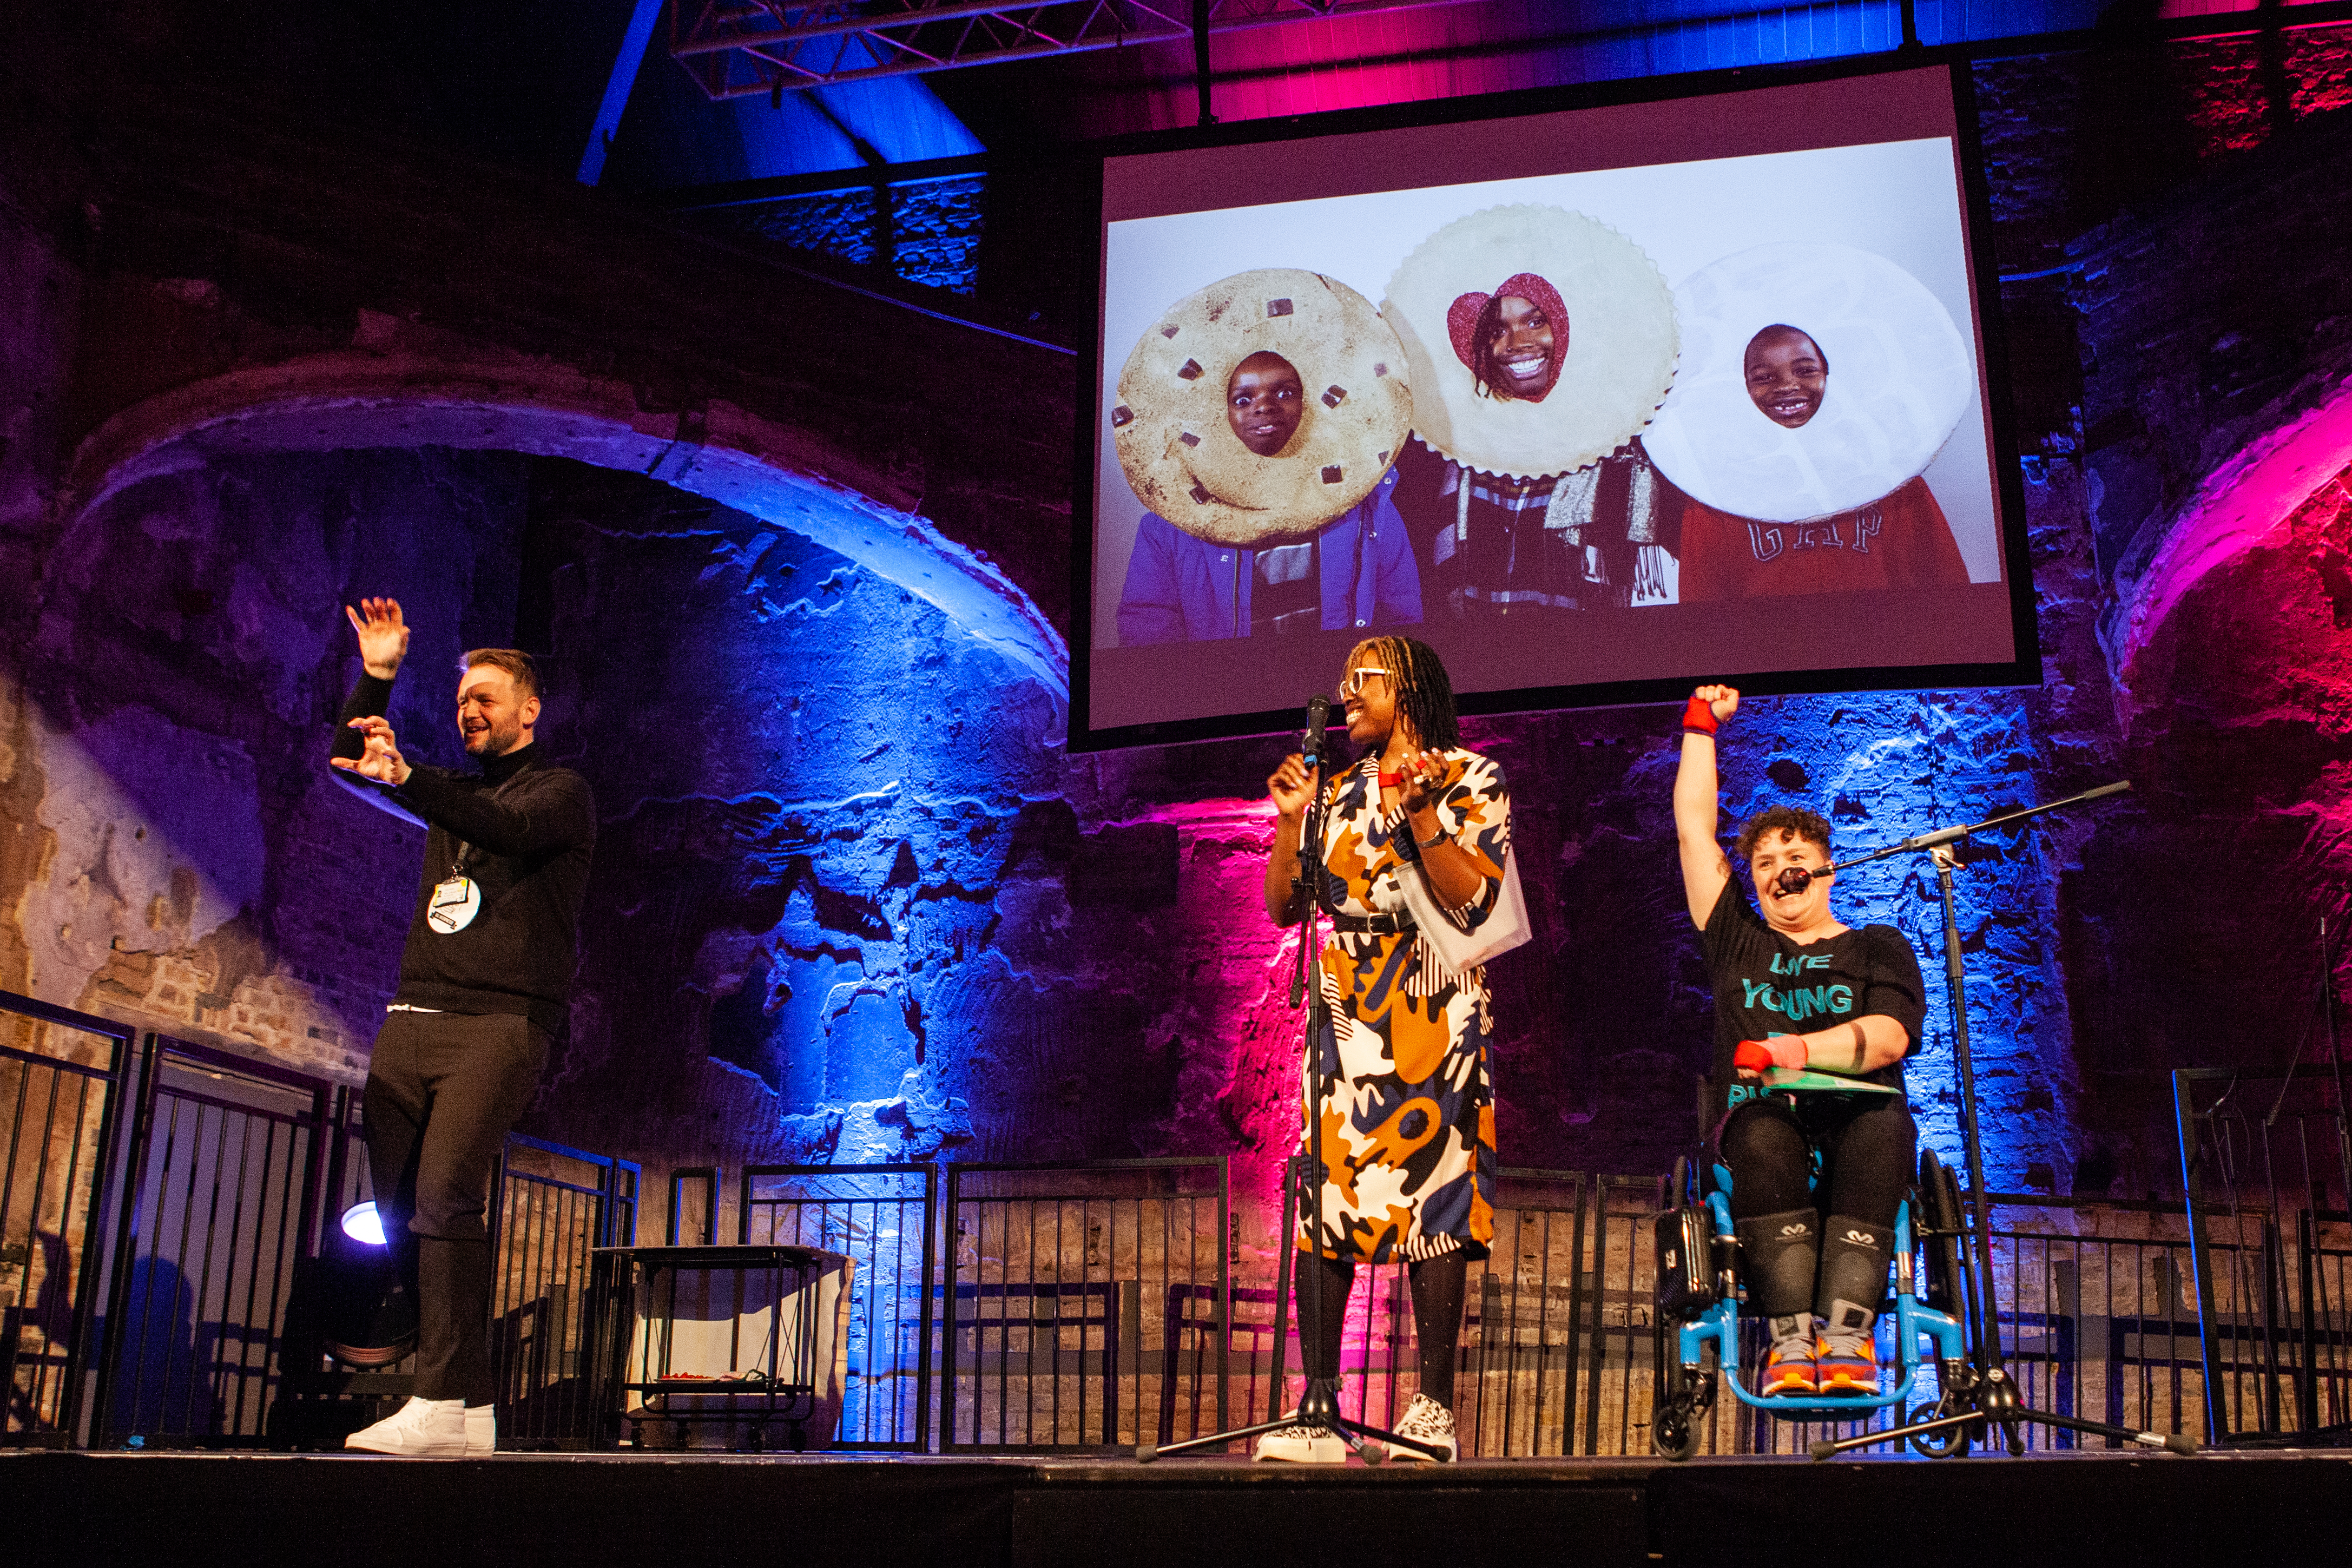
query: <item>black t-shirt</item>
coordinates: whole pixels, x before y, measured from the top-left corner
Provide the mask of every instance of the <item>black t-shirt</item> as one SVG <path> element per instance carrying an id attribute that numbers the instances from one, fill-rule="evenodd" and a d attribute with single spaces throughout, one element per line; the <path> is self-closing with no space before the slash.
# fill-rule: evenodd
<path id="1" fill-rule="evenodd" d="M 1899 930 L 1883 923 L 1851 929 L 1825 940 L 1800 945 L 1762 921 L 1736 876 L 1728 879 L 1701 935 L 1702 948 L 1714 992 L 1716 1022 L 1713 1090 L 1718 1111 L 1736 1076 L 1731 1060 L 1738 1042 L 1787 1034 L 1811 1034 L 1874 1014 L 1890 1016 L 1904 1026 L 1909 1040 L 1906 1056 L 1919 1048 L 1925 1009 L 1922 974 L 1909 942 Z M 1899 1061 L 1861 1077 L 1899 1090 L 1905 1086 Z"/>

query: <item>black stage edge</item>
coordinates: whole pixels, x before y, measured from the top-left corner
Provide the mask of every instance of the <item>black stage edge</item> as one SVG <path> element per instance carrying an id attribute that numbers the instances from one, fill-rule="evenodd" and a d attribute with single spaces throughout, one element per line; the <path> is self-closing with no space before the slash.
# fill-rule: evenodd
<path id="1" fill-rule="evenodd" d="M 1130 1462 L 1049 1459 L 519 1455 L 454 1462 L 327 1456 L 0 1453 L 0 1508 L 8 1560 L 31 1564 L 236 1563 L 371 1565 L 805 1563 L 816 1567 L 963 1568 L 1394 1563 L 1734 1565 L 2100 1564 L 2326 1563 L 2352 1555 L 2352 1458 L 2291 1452 L 2170 1458 L 2105 1453 L 1956 1460 L 1518 1461 L 1441 1468 L 1276 1468 L 1217 1459 Z"/>

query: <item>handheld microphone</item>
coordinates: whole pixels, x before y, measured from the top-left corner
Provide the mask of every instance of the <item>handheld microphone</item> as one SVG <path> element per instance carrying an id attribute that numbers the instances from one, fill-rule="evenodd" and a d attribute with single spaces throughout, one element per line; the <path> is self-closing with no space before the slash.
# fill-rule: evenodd
<path id="1" fill-rule="evenodd" d="M 1311 776 L 1319 771 L 1328 727 L 1329 700 L 1318 693 L 1308 700 L 1307 725 L 1303 735 L 1301 751 L 1304 766 Z"/>

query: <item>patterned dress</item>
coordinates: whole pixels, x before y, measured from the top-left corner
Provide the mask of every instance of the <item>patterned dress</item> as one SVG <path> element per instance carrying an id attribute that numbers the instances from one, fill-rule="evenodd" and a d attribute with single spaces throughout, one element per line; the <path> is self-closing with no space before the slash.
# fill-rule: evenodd
<path id="1" fill-rule="evenodd" d="M 1496 1159 L 1493 1100 L 1486 1052 L 1492 1025 L 1483 965 L 1457 977 L 1447 973 L 1414 931 L 1329 932 L 1321 952 L 1320 984 L 1334 1025 L 1311 1055 L 1329 1090 L 1319 1140 L 1326 1176 L 1320 1204 L 1323 1250 L 1374 1262 L 1433 1258 L 1458 1249 L 1483 1258 L 1492 1238 Z M 1377 758 L 1368 758 L 1328 788 L 1319 900 L 1328 910 L 1361 917 L 1402 907 L 1399 878 L 1423 874 L 1398 858 L 1391 845 L 1412 830 L 1401 809 L 1391 820 L 1381 812 Z M 1465 931 L 1475 931 L 1496 904 L 1508 845 L 1509 805 L 1499 768 L 1484 755 L 1458 749 L 1443 752 L 1447 770 L 1436 806 L 1442 830 L 1485 872 L 1485 886 L 1454 918 Z M 1297 1246 L 1310 1247 L 1309 1216 L 1302 1216 Z M 1315 1105 L 1313 1080 L 1303 1079 L 1307 1105 Z"/>

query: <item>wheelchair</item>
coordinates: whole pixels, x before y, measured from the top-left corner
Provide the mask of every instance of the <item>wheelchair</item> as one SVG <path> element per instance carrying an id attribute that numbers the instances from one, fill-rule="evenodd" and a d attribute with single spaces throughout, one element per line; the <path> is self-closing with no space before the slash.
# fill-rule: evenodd
<path id="1" fill-rule="evenodd" d="M 1931 1150 L 1920 1152 L 1916 1184 L 1898 1205 L 1895 1232 L 1892 1301 L 1882 1303 L 1881 1322 L 1893 1321 L 1898 1361 L 1881 1370 L 1880 1393 L 1872 1396 L 1754 1393 L 1741 1378 L 1739 1249 L 1728 1201 L 1730 1173 L 1717 1163 L 1703 1184 L 1690 1159 L 1678 1160 L 1674 1177 L 1675 1205 L 1656 1218 L 1655 1379 L 1650 1435 L 1656 1454 L 1678 1462 L 1696 1452 L 1700 1420 L 1715 1405 L 1719 1383 L 1727 1384 L 1738 1401 L 1780 1419 L 1846 1421 L 1909 1400 L 1927 1352 L 1937 1366 L 1942 1399 L 1910 1411 L 1914 1422 L 1958 1412 L 1973 1378 L 1966 1328 L 1971 1297 L 1962 1256 L 1963 1219 L 1958 1183 Z M 1965 1426 L 1910 1437 L 1916 1450 L 1930 1458 L 1962 1457 L 1970 1445 Z"/>

